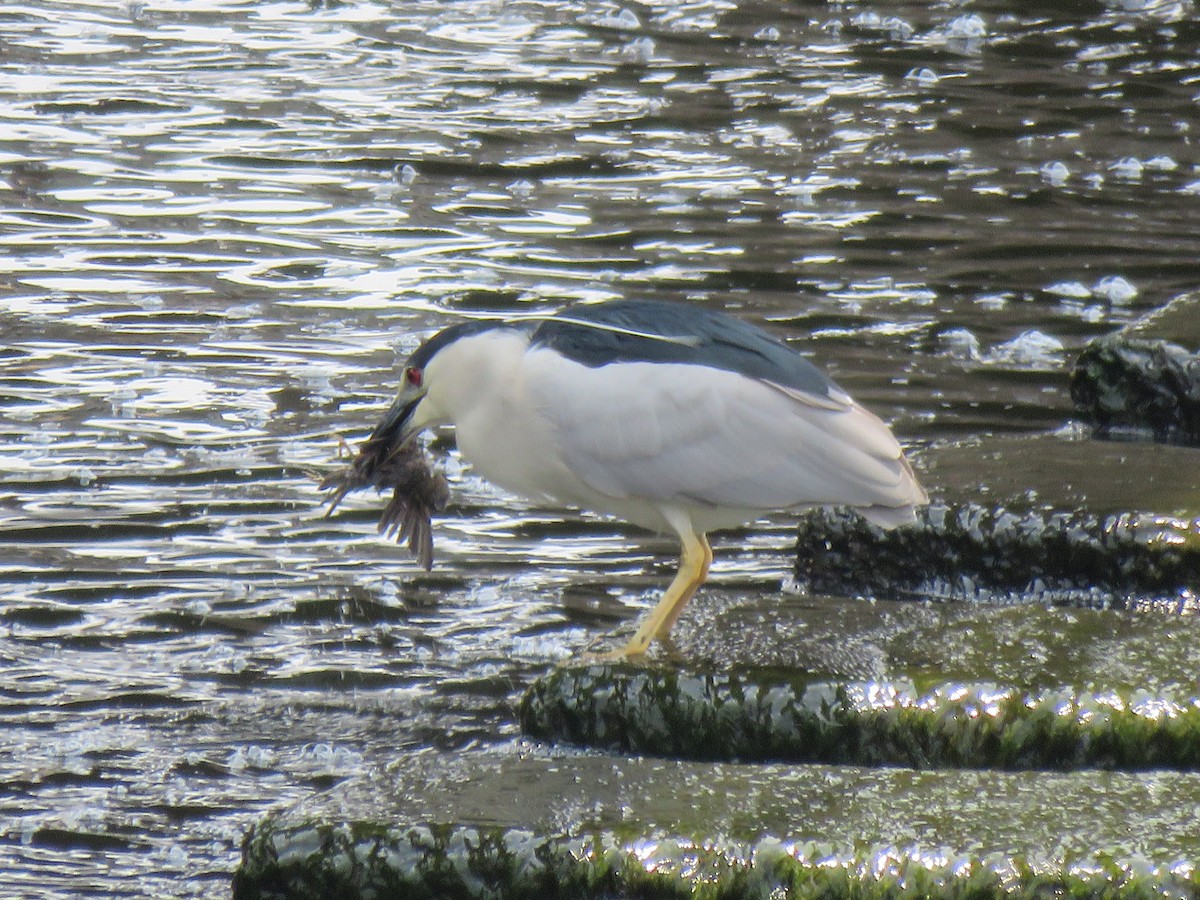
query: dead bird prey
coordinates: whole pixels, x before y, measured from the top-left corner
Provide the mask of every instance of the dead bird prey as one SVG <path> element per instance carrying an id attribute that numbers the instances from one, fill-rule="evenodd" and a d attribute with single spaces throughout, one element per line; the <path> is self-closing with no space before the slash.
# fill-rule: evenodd
<path id="1" fill-rule="evenodd" d="M 443 474 L 432 467 L 428 455 L 413 439 L 396 446 L 388 434 L 380 435 L 377 429 L 361 446 L 358 453 L 347 466 L 325 478 L 320 485 L 321 490 L 332 490 L 326 516 L 331 515 L 348 492 L 368 487 L 382 490 L 393 487 L 393 496 L 382 513 L 378 526 L 378 532 L 401 543 L 407 539 L 410 552 L 427 572 L 432 569 L 433 551 L 431 519 L 433 513 L 444 511 L 449 499 L 449 486 Z"/>

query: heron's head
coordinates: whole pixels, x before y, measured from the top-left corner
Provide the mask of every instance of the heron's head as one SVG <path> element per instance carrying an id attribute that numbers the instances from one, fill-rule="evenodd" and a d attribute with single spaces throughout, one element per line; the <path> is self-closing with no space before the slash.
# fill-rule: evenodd
<path id="1" fill-rule="evenodd" d="M 486 366 L 488 354 L 486 344 L 473 339 L 497 332 L 501 328 L 497 322 L 476 320 L 457 324 L 438 333 L 421 344 L 407 359 L 402 370 L 400 387 L 393 402 L 370 436 L 369 443 L 392 450 L 401 447 L 426 428 L 454 421 L 454 410 L 465 393 L 471 391 L 471 383 L 480 377 L 477 370 Z"/>

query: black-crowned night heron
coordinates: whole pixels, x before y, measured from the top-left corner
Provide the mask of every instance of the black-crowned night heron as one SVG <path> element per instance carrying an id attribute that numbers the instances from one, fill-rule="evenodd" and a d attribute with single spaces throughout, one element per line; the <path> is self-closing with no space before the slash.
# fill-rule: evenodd
<path id="1" fill-rule="evenodd" d="M 658 532 L 678 535 L 682 548 L 679 570 L 662 598 L 621 652 L 625 656 L 643 654 L 653 639 L 664 639 L 706 576 L 713 557 L 706 533 L 747 523 L 768 512 L 836 505 L 851 507 L 885 529 L 909 522 L 927 498 L 889 428 L 798 353 L 759 329 L 730 316 L 689 305 L 643 301 L 614 301 L 573 307 L 550 317 L 509 321 L 470 321 L 449 327 L 426 341 L 406 360 L 400 392 L 368 441 L 376 450 L 399 449 L 426 427 L 454 425 L 460 454 L 488 481 L 524 497 L 590 509 Z"/>

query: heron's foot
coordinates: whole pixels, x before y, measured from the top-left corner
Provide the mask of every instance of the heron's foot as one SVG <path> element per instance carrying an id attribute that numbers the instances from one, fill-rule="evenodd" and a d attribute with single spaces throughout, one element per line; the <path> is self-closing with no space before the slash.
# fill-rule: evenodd
<path id="1" fill-rule="evenodd" d="M 598 651 L 593 648 L 609 639 L 607 635 L 596 638 L 581 652 L 558 663 L 558 668 L 582 665 L 605 665 L 637 660 L 645 655 L 644 649 L 639 653 L 630 653 L 633 640 L 620 648 L 603 651 Z"/>
<path id="2" fill-rule="evenodd" d="M 582 652 L 559 663 L 558 667 L 586 665 L 641 664 L 648 657 L 650 641 L 642 641 L 636 636 L 621 647 L 605 651 L 598 651 L 591 649 L 608 638 L 604 637 L 597 638 Z M 668 636 L 657 640 L 656 658 L 664 654 L 668 657 L 674 657 L 679 655 L 673 641 Z"/>
<path id="3" fill-rule="evenodd" d="M 639 657 L 632 657 L 626 654 L 624 648 L 599 652 L 586 650 L 579 654 L 557 663 L 559 668 L 593 665 L 613 665 L 637 660 Z"/>

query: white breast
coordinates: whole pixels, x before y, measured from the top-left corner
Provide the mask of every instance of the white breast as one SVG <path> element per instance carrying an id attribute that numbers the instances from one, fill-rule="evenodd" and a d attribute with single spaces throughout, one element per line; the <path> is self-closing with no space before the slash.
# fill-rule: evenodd
<path id="1" fill-rule="evenodd" d="M 481 476 L 500 487 L 536 500 L 585 504 L 585 498 L 577 497 L 577 479 L 562 465 L 554 427 L 528 395 L 523 363 L 529 345 L 527 332 L 499 329 L 460 339 L 437 354 L 426 369 L 426 381 L 429 386 L 427 418 L 454 424 L 459 451 Z"/>

